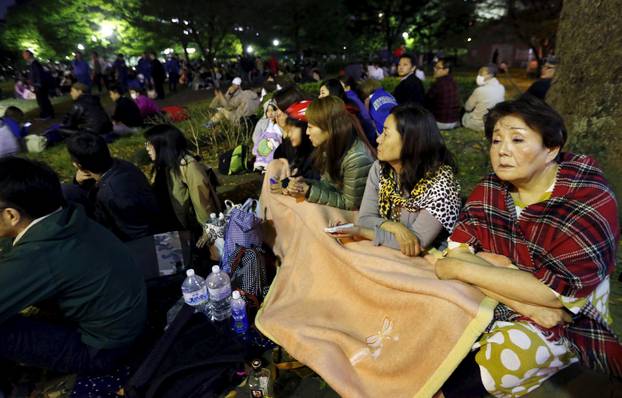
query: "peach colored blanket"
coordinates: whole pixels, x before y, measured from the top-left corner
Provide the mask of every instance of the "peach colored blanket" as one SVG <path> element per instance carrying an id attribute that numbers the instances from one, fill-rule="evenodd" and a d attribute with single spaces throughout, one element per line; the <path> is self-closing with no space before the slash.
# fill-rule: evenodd
<path id="1" fill-rule="evenodd" d="M 340 218 L 349 221 L 356 219 L 356 213 L 294 200 L 289 197 L 270 193 L 268 183 L 264 182 L 261 201 L 273 223 L 277 233 L 274 250 L 282 260 L 282 264 L 256 320 L 256 327 L 294 357 L 318 373 L 336 392 L 345 397 L 430 397 L 437 391 L 466 354 L 490 321 L 495 302 L 485 297 L 473 287 L 454 281 L 440 281 L 435 277 L 432 266 L 422 258 L 410 258 L 393 249 L 373 246 L 369 241 L 341 244 L 322 232 L 330 219 Z"/>

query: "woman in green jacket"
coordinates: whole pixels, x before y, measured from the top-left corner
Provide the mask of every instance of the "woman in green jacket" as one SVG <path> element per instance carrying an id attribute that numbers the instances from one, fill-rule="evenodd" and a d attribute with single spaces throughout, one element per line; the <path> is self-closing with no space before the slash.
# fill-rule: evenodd
<path id="1" fill-rule="evenodd" d="M 150 158 L 154 163 L 153 184 L 163 216 L 162 228 L 167 231 L 182 229 L 191 231 L 195 237 L 201 236 L 202 226 L 209 220 L 210 213 L 220 211 L 221 207 L 215 188 L 216 180 L 208 175 L 208 169 L 199 161 L 189 153 L 187 140 L 181 131 L 172 125 L 163 124 L 152 127 L 144 133 L 146 140 L 145 146 Z M 205 241 L 201 238 L 199 242 Z"/>
<path id="2" fill-rule="evenodd" d="M 311 103 L 306 111 L 306 117 L 308 121 L 307 133 L 315 149 L 313 156 L 316 169 L 320 170 L 322 176 L 319 181 L 307 180 L 300 178 L 292 178 L 286 194 L 297 197 L 303 197 L 310 202 L 348 210 L 355 210 L 359 208 L 365 188 L 367 176 L 375 156 L 375 151 L 368 141 L 356 117 L 348 112 L 344 102 L 339 97 L 329 96 L 315 100 Z"/>

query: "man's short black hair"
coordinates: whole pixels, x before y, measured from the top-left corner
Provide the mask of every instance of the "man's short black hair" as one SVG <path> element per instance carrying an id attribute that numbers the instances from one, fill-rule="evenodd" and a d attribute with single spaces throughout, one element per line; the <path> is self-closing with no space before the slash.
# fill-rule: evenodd
<path id="1" fill-rule="evenodd" d="M 21 121 L 24 116 L 24 112 L 19 108 L 15 106 L 10 106 L 5 110 L 4 117 L 8 117 L 16 121 Z"/>
<path id="2" fill-rule="evenodd" d="M 440 58 L 437 60 L 437 64 L 438 62 L 442 63 L 444 69 L 448 69 L 449 73 L 451 73 L 453 68 L 453 66 L 452 62 L 444 58 Z"/>
<path id="3" fill-rule="evenodd" d="M 111 92 L 115 92 L 119 94 L 123 93 L 122 92 L 121 86 L 117 83 L 113 83 L 109 85 L 108 90 Z"/>
<path id="4" fill-rule="evenodd" d="M 410 60 L 412 66 L 416 66 L 415 58 L 412 54 L 408 53 L 404 53 L 399 57 L 399 61 L 400 60 L 405 58 Z"/>
<path id="5" fill-rule="evenodd" d="M 33 220 L 44 216 L 53 212 L 65 204 L 59 179 L 55 172 L 43 163 L 27 159 L 15 157 L 0 158 L 0 207 L 9 207 L 17 209 L 23 217 Z"/>
<path id="6" fill-rule="evenodd" d="M 70 137 L 66 142 L 67 149 L 72 160 L 79 165 L 81 169 L 98 174 L 103 174 L 112 167 L 113 160 L 108 147 L 104 139 L 100 136 L 89 133 L 79 133 Z"/>

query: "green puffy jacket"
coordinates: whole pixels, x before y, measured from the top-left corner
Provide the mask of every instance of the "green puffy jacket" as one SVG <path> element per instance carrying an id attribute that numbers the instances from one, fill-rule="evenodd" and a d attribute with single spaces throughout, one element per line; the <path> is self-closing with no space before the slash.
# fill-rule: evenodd
<path id="1" fill-rule="evenodd" d="M 374 160 L 373 157 L 364 143 L 357 139 L 350 149 L 346 152 L 341 163 L 341 174 L 343 177 L 343 184 L 339 185 L 331 179 L 328 173 L 324 173 L 320 181 L 308 181 L 310 187 L 307 199 L 310 202 L 348 210 L 355 210 L 359 208 L 363 195 L 369 170 Z"/>

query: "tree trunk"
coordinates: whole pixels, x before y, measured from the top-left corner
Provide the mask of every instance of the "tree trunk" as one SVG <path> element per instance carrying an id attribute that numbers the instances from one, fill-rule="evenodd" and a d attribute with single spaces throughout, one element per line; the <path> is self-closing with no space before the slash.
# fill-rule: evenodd
<path id="1" fill-rule="evenodd" d="M 620 62 L 622 58 L 622 19 L 619 15 L 622 8 L 622 0 L 576 0 L 564 2 L 557 35 L 557 54 L 560 59 L 555 78 L 546 99 L 564 118 L 569 134 L 568 150 L 593 156 L 599 162 L 616 193 L 618 200 L 622 199 L 622 142 L 620 138 L 622 131 L 622 70 Z"/>

